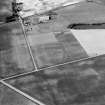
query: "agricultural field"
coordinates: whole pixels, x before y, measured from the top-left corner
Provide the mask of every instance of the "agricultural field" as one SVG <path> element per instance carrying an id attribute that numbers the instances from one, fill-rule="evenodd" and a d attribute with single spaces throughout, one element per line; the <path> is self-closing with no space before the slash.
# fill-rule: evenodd
<path id="1" fill-rule="evenodd" d="M 76 60 L 86 58 L 92 56 L 96 56 L 97 54 L 99 55 L 104 53 L 103 50 L 105 48 L 103 42 L 104 44 L 104 40 L 101 39 L 105 38 L 104 32 L 105 25 L 101 26 L 100 26 L 103 30 L 103 31 L 93 30 L 93 32 L 90 31 L 88 36 L 88 27 L 86 32 L 85 30 L 84 33 L 79 33 L 81 31 L 77 31 L 76 33 L 78 37 L 79 37 L 79 34 L 85 34 L 85 40 L 82 35 L 82 38 L 84 39 L 79 38 L 77 38 L 75 34 L 75 32 L 71 31 L 70 28 L 68 28 L 69 25 L 73 23 L 85 23 L 89 24 L 96 23 L 103 23 L 105 20 L 104 16 L 105 12 L 105 7 L 98 4 L 82 2 L 82 3 L 71 6 L 66 7 L 62 9 L 57 10 L 53 11 L 58 14 L 57 15 L 54 20 L 48 21 L 50 22 L 37 24 L 31 26 L 26 26 L 25 29 L 32 27 L 31 28 L 32 30 L 26 32 L 28 41 L 29 41 L 32 51 L 34 57 L 37 64 L 39 68 L 44 68 L 48 66 L 55 65 L 59 64 Z M 85 48 L 86 45 L 90 48 L 91 45 L 94 45 L 92 48 L 93 52 L 88 52 Z M 90 45 L 85 44 L 82 45 L 80 40 L 84 40 L 85 42 L 89 44 Z M 102 34 L 103 32 L 103 36 L 99 41 L 99 34 Z M 97 33 L 96 38 L 96 40 L 94 39 L 95 33 Z M 95 44 L 97 42 L 101 44 L 99 45 L 95 45 Z M 99 53 L 101 49 L 102 53 Z M 98 48 L 101 46 L 102 46 L 100 49 Z M 85 41 L 87 38 L 87 42 Z M 95 47 L 100 46 L 97 48 Z M 88 41 L 91 40 L 91 42 Z M 96 48 L 97 50 L 94 49 Z M 34 20 L 33 23 L 34 24 Z M 89 36 L 90 34 L 90 38 Z"/>
<path id="2" fill-rule="evenodd" d="M 16 92 L 15 92 L 9 88 L 1 84 L 0 85 L 0 105 L 38 105 L 34 103 L 28 99 Z"/>
<path id="3" fill-rule="evenodd" d="M 37 63 L 39 68 L 41 68 L 54 65 L 60 64 L 72 61 L 81 59 L 86 58 L 88 57 L 87 53 L 85 51 L 76 39 L 72 34 L 70 31 L 68 32 L 50 33 L 36 35 L 28 36 L 28 37 L 32 51 L 35 59 Z"/>
<path id="4" fill-rule="evenodd" d="M 30 55 L 28 49 L 26 45 L 26 41 L 25 41 L 23 33 L 21 27 L 20 23 L 16 22 L 15 23 L 7 24 L 1 26 L 0 29 L 0 78 L 4 78 L 10 76 L 11 76 L 22 73 L 34 70 L 33 63 L 32 63 Z"/>
<path id="5" fill-rule="evenodd" d="M 34 16 L 28 18 L 32 21 L 31 25 L 26 26 L 22 23 L 21 19 L 10 23 L 1 24 L 5 19 L 5 17 L 11 15 L 11 0 L 7 1 L 8 0 L 4 0 L 0 2 L 0 46 L 0 105 L 105 105 L 105 40 L 104 42 L 105 36 L 105 6 L 104 0 L 96 0 L 99 4 L 92 2 L 86 2 L 86 1 L 79 3 L 74 6 L 74 5 L 59 9 L 54 11 L 57 15 L 51 20 L 47 22 L 43 23 L 37 23 Z M 96 27 L 92 26 L 88 29 L 87 25 L 84 29 L 70 29 L 70 24 L 79 24 L 77 23 L 88 24 L 95 24 L 99 23 L 101 25 Z"/>
<path id="6" fill-rule="evenodd" d="M 11 2 L 12 1 L 14 0 L 0 0 L 0 24 L 4 23 L 5 22 L 5 18 L 12 15 Z"/>
<path id="7" fill-rule="evenodd" d="M 7 80 L 6 82 L 17 88 L 22 91 L 39 100 L 47 105 L 89 105 L 104 105 L 105 103 L 105 63 L 104 65 L 105 59 L 105 55 L 102 56 L 90 59 L 84 60 L 74 63 L 71 64 L 71 63 L 60 66 L 54 67 L 49 69 L 45 69 L 39 72 L 31 73 L 29 75 L 18 77 L 14 79 Z"/>
<path id="8" fill-rule="evenodd" d="M 92 3 L 90 2 L 81 2 L 81 3 L 74 5 L 76 6 L 72 5 L 74 6 L 69 6 L 65 8 L 60 9 L 56 11 L 59 15 L 59 17 L 58 21 L 63 22 L 65 21 L 61 21 L 61 19 L 67 21 L 68 21 L 68 22 L 67 27 L 68 25 L 68 24 L 75 23 L 88 23 L 86 24 L 93 23 L 104 23 L 105 21 L 105 17 L 104 19 L 105 15 L 105 5 L 98 4 L 93 2 Z"/>

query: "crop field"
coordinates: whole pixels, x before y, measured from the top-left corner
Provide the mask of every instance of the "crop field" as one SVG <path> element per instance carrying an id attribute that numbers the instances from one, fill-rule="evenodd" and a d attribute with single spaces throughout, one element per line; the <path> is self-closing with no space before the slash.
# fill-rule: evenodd
<path id="1" fill-rule="evenodd" d="M 37 24 L 33 22 L 30 26 L 24 26 L 24 24 L 17 20 L 18 21 L 2 24 L 1 24 L 5 19 L 5 17 L 11 15 L 11 9 L 10 3 L 12 0 L 6 1 L 8 0 L 0 1 L 0 9 L 1 7 L 0 14 L 0 105 L 105 105 L 105 40 L 105 11 L 104 0 L 100 0 L 100 4 L 83 2 L 79 3 L 74 6 L 70 6 L 53 11 L 58 14 L 53 20 L 43 23 L 39 23 Z M 86 27 L 86 29 L 70 29 L 69 25 L 73 23 L 83 23 L 88 24 L 103 23 L 102 28 L 100 24 L 99 30 L 91 27 L 91 28 Z M 33 17 L 28 17 L 32 20 Z"/>
<path id="2" fill-rule="evenodd" d="M 34 69 L 31 59 L 29 52 L 27 48 L 25 40 L 23 35 L 22 30 L 20 27 L 19 23 L 15 22 L 17 23 L 12 23 L 8 25 L 5 25 L 7 24 L 1 26 L 0 29 L 0 78 L 2 78 L 14 75 L 21 73 L 28 72 L 28 71 L 32 71 Z"/>
<path id="3" fill-rule="evenodd" d="M 87 58 L 88 56 L 85 51 L 76 39 L 72 34 L 71 32 L 61 32 L 59 33 L 48 33 L 40 35 L 40 34 L 35 36 L 33 35 L 31 36 L 30 34 L 28 37 L 31 47 L 34 57 L 37 63 L 39 68 L 45 67 L 53 65 L 61 64 L 62 63 L 69 62 L 75 60 L 81 59 L 83 58 Z"/>

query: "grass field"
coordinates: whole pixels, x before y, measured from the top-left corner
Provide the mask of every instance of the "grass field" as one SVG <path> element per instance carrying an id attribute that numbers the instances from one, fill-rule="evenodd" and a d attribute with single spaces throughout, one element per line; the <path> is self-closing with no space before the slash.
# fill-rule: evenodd
<path id="1" fill-rule="evenodd" d="M 14 75 L 21 73 L 27 72 L 34 69 L 33 66 L 30 55 L 29 56 L 28 48 L 27 48 L 25 40 L 23 35 L 22 30 L 20 27 L 19 23 L 13 23 L 9 24 L 6 24 L 1 26 L 0 29 L 0 78 L 2 78 Z"/>

